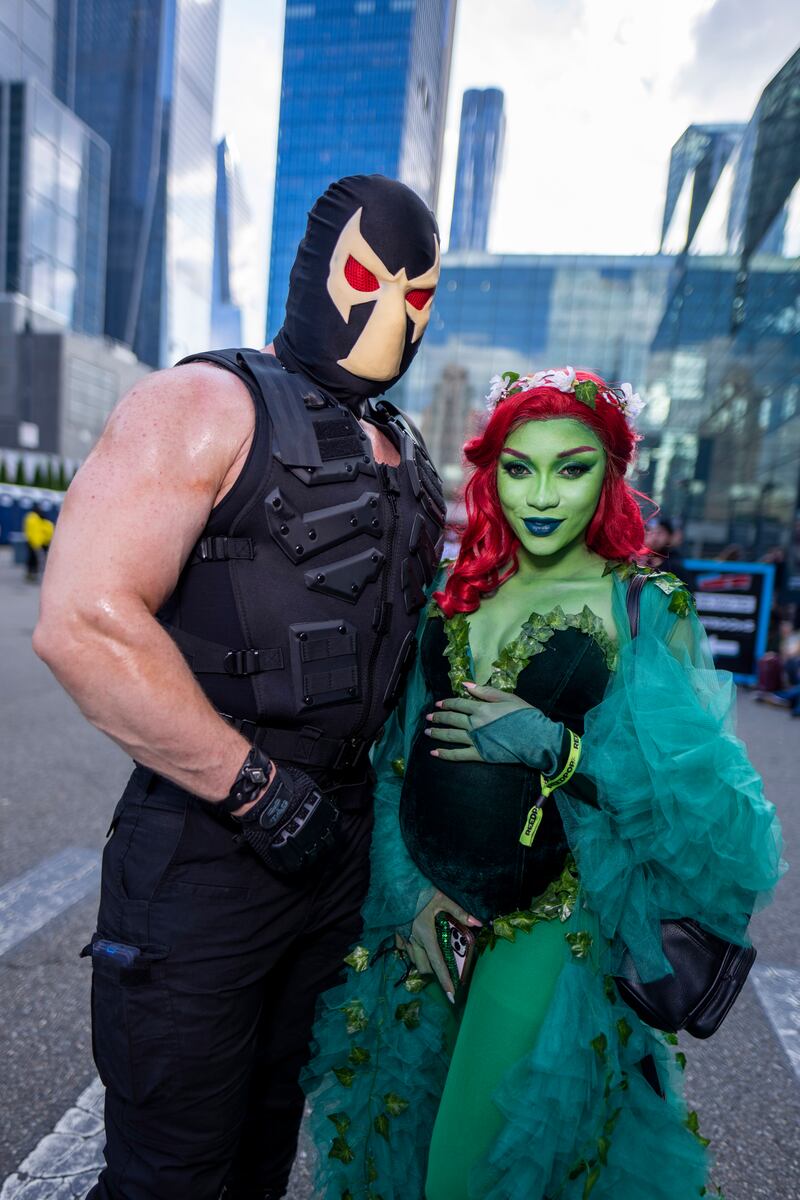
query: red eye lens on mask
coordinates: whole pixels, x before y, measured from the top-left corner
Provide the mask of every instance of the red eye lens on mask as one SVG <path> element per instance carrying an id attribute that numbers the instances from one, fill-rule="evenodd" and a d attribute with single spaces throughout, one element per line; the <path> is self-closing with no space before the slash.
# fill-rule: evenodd
<path id="1" fill-rule="evenodd" d="M 346 280 L 356 291 L 369 292 L 379 289 L 379 282 L 375 275 L 350 255 L 345 265 L 344 272 Z"/>
<path id="2" fill-rule="evenodd" d="M 417 289 L 409 292 L 405 298 L 408 303 L 417 310 L 422 310 L 432 295 L 435 289 Z"/>

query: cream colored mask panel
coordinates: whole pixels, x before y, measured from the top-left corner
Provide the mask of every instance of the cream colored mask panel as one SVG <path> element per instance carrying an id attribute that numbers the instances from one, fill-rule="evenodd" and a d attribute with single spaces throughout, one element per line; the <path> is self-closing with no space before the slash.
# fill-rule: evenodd
<path id="1" fill-rule="evenodd" d="M 404 267 L 392 275 L 363 236 L 360 227 L 363 208 L 359 208 L 343 228 L 332 255 L 326 288 L 343 320 L 348 323 L 353 305 L 370 302 L 376 305 L 363 330 L 346 358 L 338 360 L 338 365 L 358 377 L 378 381 L 390 381 L 399 373 L 407 336 L 407 317 L 413 322 L 412 344 L 419 340 L 428 324 L 435 289 L 440 273 L 440 246 L 434 235 L 433 264 L 424 274 L 409 280 Z"/>

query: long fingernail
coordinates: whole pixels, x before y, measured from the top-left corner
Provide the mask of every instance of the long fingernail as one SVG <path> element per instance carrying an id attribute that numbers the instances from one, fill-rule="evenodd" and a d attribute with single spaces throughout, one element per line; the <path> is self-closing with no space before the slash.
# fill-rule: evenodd
<path id="1" fill-rule="evenodd" d="M 435 731 L 431 728 L 424 728 L 423 733 L 427 736 L 432 736 L 434 732 Z"/>
<path id="2" fill-rule="evenodd" d="M 435 715 L 431 713 L 427 713 L 425 719 L 428 721 L 433 721 Z"/>
<path id="3" fill-rule="evenodd" d="M 454 995 L 453 993 L 449 991 L 445 993 L 447 997 L 451 1004 L 454 1004 Z"/>
<path id="4" fill-rule="evenodd" d="M 482 921 L 472 916 L 468 917 L 468 924 L 479 927 L 482 927 L 483 923 Z"/>
<path id="5" fill-rule="evenodd" d="M 431 756 L 437 757 L 439 753 L 438 750 L 433 750 L 430 752 Z"/>
<path id="6" fill-rule="evenodd" d="M 442 700 L 441 701 L 435 702 L 435 707 L 438 709 L 442 708 L 443 704 Z"/>

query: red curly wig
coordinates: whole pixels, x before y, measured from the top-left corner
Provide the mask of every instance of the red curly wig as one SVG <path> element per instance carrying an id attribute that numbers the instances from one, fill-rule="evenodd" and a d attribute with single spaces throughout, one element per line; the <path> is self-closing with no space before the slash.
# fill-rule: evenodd
<path id="1" fill-rule="evenodd" d="M 497 492 L 497 461 L 510 431 L 531 420 L 572 418 L 593 430 L 606 452 L 606 471 L 596 510 L 586 532 L 586 544 L 594 553 L 609 560 L 629 560 L 647 553 L 644 543 L 644 524 L 636 497 L 648 500 L 626 483 L 625 472 L 632 461 L 638 438 L 619 408 L 599 397 L 594 410 L 570 393 L 542 385 L 516 394 L 498 403 L 481 434 L 468 441 L 464 448 L 465 458 L 474 468 L 465 486 L 466 521 L 457 558 L 444 589 L 433 596 L 447 618 L 457 612 L 471 612 L 478 608 L 482 596 L 495 590 L 517 571 L 519 542 L 504 517 Z M 578 370 L 577 380 L 592 380 L 604 390 L 609 385 L 598 376 Z"/>

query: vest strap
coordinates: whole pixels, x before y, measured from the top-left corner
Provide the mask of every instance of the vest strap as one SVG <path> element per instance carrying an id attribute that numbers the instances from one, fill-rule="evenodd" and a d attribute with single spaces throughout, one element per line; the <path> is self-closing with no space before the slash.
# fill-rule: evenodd
<path id="1" fill-rule="evenodd" d="M 350 769 L 358 765 L 367 751 L 369 743 L 361 738 L 344 739 L 325 736 L 320 729 L 312 726 L 305 726 L 298 730 L 279 729 L 261 725 L 220 712 L 220 716 L 250 741 L 264 751 L 272 758 L 295 763 L 301 766 L 313 766 L 338 771 Z"/>
<path id="2" fill-rule="evenodd" d="M 233 649 L 203 639 L 162 621 L 163 627 L 175 641 L 193 671 L 199 674 L 223 674 L 237 677 L 253 675 L 283 668 L 284 662 L 282 647 Z"/>
<path id="3" fill-rule="evenodd" d="M 255 554 L 253 538 L 233 538 L 224 536 L 203 537 L 197 544 L 187 564 L 192 565 L 203 562 L 216 562 L 237 559 L 253 560 Z"/>

